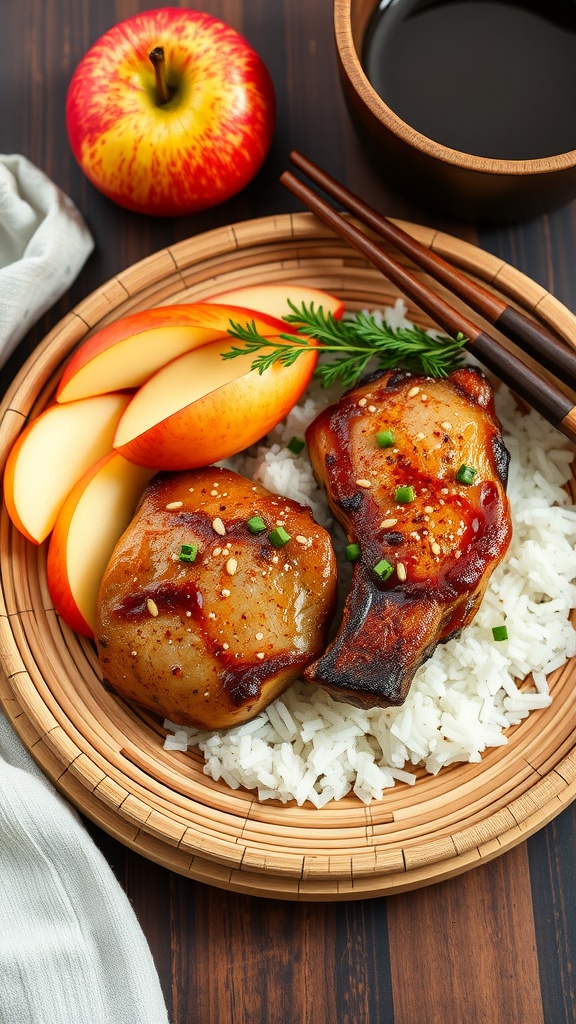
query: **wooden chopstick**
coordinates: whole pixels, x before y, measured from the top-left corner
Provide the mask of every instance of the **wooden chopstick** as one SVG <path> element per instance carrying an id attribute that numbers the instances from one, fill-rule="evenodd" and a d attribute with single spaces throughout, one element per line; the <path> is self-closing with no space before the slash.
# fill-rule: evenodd
<path id="1" fill-rule="evenodd" d="M 327 194 L 339 202 L 362 222 L 388 241 L 434 278 L 466 302 L 468 306 L 478 313 L 571 388 L 576 389 L 576 354 L 544 327 L 474 281 L 378 212 L 299 152 L 293 150 L 289 159 Z"/>
<path id="2" fill-rule="evenodd" d="M 468 340 L 466 346 L 483 364 L 567 437 L 576 444 L 576 407 L 569 398 L 552 383 L 544 379 L 491 336 L 453 307 L 399 263 L 346 218 L 289 171 L 284 171 L 279 180 L 320 219 L 364 256 L 408 297 L 412 300 L 452 337 L 462 332 Z"/>

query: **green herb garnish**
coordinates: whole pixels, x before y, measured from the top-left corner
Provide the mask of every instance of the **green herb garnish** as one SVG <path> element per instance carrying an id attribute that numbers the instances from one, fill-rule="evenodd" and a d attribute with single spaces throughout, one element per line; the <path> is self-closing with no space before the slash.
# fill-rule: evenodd
<path id="1" fill-rule="evenodd" d="M 351 543 L 347 545 L 345 551 L 346 559 L 352 562 L 357 561 L 360 557 L 361 551 L 360 546 L 356 543 Z"/>
<path id="2" fill-rule="evenodd" d="M 180 549 L 179 558 L 180 561 L 188 563 L 193 563 L 196 559 L 198 551 L 198 545 L 183 544 Z"/>
<path id="3" fill-rule="evenodd" d="M 306 442 L 302 439 L 297 436 L 292 437 L 287 446 L 288 450 L 297 455 L 304 449 Z"/>
<path id="4" fill-rule="evenodd" d="M 380 431 L 375 435 L 377 443 L 380 448 L 385 448 L 393 446 L 395 442 L 394 433 L 390 430 L 384 430 Z"/>
<path id="5" fill-rule="evenodd" d="M 386 580 L 393 574 L 394 568 L 387 560 L 383 559 L 374 566 L 374 571 L 382 580 Z"/>
<path id="6" fill-rule="evenodd" d="M 507 627 L 504 625 L 501 626 L 493 627 L 492 630 L 493 639 L 496 641 L 503 641 L 508 639 L 508 634 Z"/>
<path id="7" fill-rule="evenodd" d="M 274 547 L 279 548 L 288 543 L 291 537 L 283 527 L 280 526 L 270 532 L 268 536 L 269 541 Z"/>
<path id="8" fill-rule="evenodd" d="M 261 516 L 256 515 L 247 520 L 247 525 L 250 532 L 254 534 L 259 534 L 266 531 L 266 524 Z"/>
<path id="9" fill-rule="evenodd" d="M 224 359 L 260 352 L 252 362 L 252 368 L 262 373 L 276 363 L 286 366 L 291 366 L 303 352 L 317 351 L 321 360 L 328 353 L 335 354 L 330 360 L 319 364 L 315 372 L 324 387 L 339 383 L 346 387 L 352 386 L 366 369 L 371 359 L 375 359 L 380 369 L 402 368 L 433 377 L 444 377 L 462 363 L 462 347 L 467 339 L 459 333 L 455 339 L 445 336 L 434 338 L 418 327 L 392 329 L 385 323 L 380 324 L 374 316 L 361 312 L 349 319 L 335 320 L 331 313 L 325 314 L 321 306 L 316 310 L 314 304 L 298 306 L 288 300 L 292 313 L 284 316 L 284 321 L 293 327 L 294 333 L 279 334 L 276 340 L 259 335 L 254 321 L 242 324 L 231 321 L 227 333 L 242 343 L 223 353 Z"/>
<path id="10" fill-rule="evenodd" d="M 462 464 L 456 473 L 456 480 L 461 483 L 468 486 L 472 485 L 477 472 L 475 468 Z"/>
<path id="11" fill-rule="evenodd" d="M 409 503 L 415 500 L 415 488 L 411 485 L 404 485 L 396 488 L 395 493 L 395 501 L 398 503 Z"/>

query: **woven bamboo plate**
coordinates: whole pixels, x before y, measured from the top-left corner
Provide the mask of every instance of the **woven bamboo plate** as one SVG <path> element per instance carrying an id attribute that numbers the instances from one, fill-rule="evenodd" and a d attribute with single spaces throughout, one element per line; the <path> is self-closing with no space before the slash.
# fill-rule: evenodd
<path id="1" fill-rule="evenodd" d="M 63 626 L 51 606 L 45 575 L 45 545 L 35 549 L 14 530 L 3 507 L 0 520 L 0 700 L 9 719 L 40 766 L 66 797 L 94 822 L 128 846 L 160 864 L 195 879 L 238 892 L 296 900 L 356 899 L 408 890 L 453 876 L 501 854 L 547 823 L 576 797 L 576 705 L 573 699 L 574 662 L 552 676 L 553 704 L 509 731 L 509 744 L 488 751 L 480 764 L 452 766 L 434 777 L 419 773 L 415 787 L 400 784 L 367 807 L 353 797 L 321 809 L 258 802 L 250 791 L 233 791 L 205 777 L 199 755 L 164 752 L 162 725 L 148 714 L 127 705 L 102 687 L 93 646 Z M 395 289 L 308 214 L 260 219 L 208 232 L 153 255 L 106 283 L 65 317 L 43 341 L 13 383 L 0 408 L 0 457 L 3 461 L 25 422 L 48 402 L 63 361 L 92 330 L 132 311 L 167 303 L 202 299 L 233 286 L 275 280 L 311 283 L 340 295 L 351 309 L 380 306 L 395 299 Z M 413 225 L 403 225 L 426 244 L 554 328 L 571 345 L 576 346 L 576 318 L 542 288 L 500 260 L 460 240 Z"/>

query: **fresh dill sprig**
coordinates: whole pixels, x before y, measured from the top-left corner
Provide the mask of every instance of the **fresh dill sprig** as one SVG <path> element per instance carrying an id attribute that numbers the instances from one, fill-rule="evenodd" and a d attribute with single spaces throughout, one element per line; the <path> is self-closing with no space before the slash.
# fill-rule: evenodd
<path id="1" fill-rule="evenodd" d="M 223 353 L 223 359 L 231 359 L 240 355 L 255 354 L 251 367 L 262 373 L 276 362 L 289 367 L 304 352 L 317 351 L 321 360 L 328 353 L 332 354 L 329 361 L 319 363 L 315 371 L 324 388 L 339 383 L 347 388 L 354 385 L 373 358 L 380 369 L 402 368 L 433 377 L 444 377 L 462 363 L 462 347 L 467 338 L 460 334 L 454 339 L 446 336 L 432 337 L 417 326 L 393 328 L 362 311 L 351 318 L 336 320 L 330 312 L 324 313 L 323 308 L 303 303 L 298 307 L 289 300 L 292 312 L 282 318 L 294 328 L 294 333 L 279 334 L 273 339 L 259 334 L 254 322 L 243 324 L 231 322 L 227 333 L 242 343 Z M 319 343 L 312 346 L 310 339 Z"/>

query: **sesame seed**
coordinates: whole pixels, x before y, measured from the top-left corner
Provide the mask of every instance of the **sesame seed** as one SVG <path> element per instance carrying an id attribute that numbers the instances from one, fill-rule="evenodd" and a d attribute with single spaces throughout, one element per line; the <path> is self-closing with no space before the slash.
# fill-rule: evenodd
<path id="1" fill-rule="evenodd" d="M 373 413 L 376 411 L 376 407 L 373 405 L 369 405 L 368 407 L 368 411 L 372 413 Z"/>
<path id="2" fill-rule="evenodd" d="M 236 573 L 238 563 L 236 558 L 232 557 L 227 560 L 226 566 L 226 570 L 228 574 L 232 576 Z"/>
<path id="3" fill-rule="evenodd" d="M 217 496 L 219 492 L 215 489 L 212 489 L 210 493 L 211 496 Z"/>
<path id="4" fill-rule="evenodd" d="M 407 575 L 405 565 L 399 561 L 396 566 L 397 575 L 399 580 L 402 581 L 406 580 Z"/>
<path id="5" fill-rule="evenodd" d="M 225 588 L 221 590 L 221 593 L 222 597 L 226 597 L 230 596 L 231 591 Z"/>
<path id="6" fill-rule="evenodd" d="M 215 556 L 219 556 L 222 552 L 222 548 L 218 546 L 214 548 L 212 554 Z"/>
<path id="7" fill-rule="evenodd" d="M 438 555 L 441 553 L 441 549 L 440 545 L 436 542 L 432 542 L 431 544 L 431 548 L 432 552 L 434 555 Z"/>
<path id="8" fill-rule="evenodd" d="M 131 656 L 133 657 L 137 657 L 137 652 L 138 651 L 134 650 L 131 652 Z"/>
<path id="9" fill-rule="evenodd" d="M 422 432 L 419 432 L 416 436 L 416 440 L 422 440 L 424 439 L 426 435 Z"/>
<path id="10" fill-rule="evenodd" d="M 447 431 L 451 430 L 452 426 L 451 422 L 446 420 L 447 421 L 444 421 L 440 424 L 443 429 Z"/>
<path id="11" fill-rule="evenodd" d="M 367 405 L 367 399 L 365 398 L 361 398 L 358 402 L 358 406 L 363 408 L 364 407 Z"/>
<path id="12" fill-rule="evenodd" d="M 357 486 L 364 488 L 370 488 L 371 486 L 371 481 L 366 479 L 359 479 L 355 481 Z"/>
<path id="13" fill-rule="evenodd" d="M 194 492 L 194 488 L 193 487 L 189 487 L 191 488 L 188 488 L 189 493 L 193 493 Z"/>
<path id="14" fill-rule="evenodd" d="M 419 387 L 415 386 L 408 391 L 407 396 L 409 398 L 415 397 L 420 391 Z"/>
<path id="15" fill-rule="evenodd" d="M 421 400 L 422 402 L 426 402 L 428 399 L 428 398 L 427 394 L 423 393 L 421 396 Z"/>
<path id="16" fill-rule="evenodd" d="M 284 571 L 287 572 L 289 571 L 291 567 L 289 563 L 285 562 L 287 563 L 284 563 Z"/>
<path id="17" fill-rule="evenodd" d="M 175 510 L 180 508 L 184 505 L 182 501 L 174 501 L 169 503 L 165 506 L 166 510 Z"/>
<path id="18" fill-rule="evenodd" d="M 151 615 L 154 617 L 158 616 L 159 612 L 156 604 L 153 600 L 149 598 L 146 605 L 149 613 Z"/>
<path id="19" fill-rule="evenodd" d="M 212 527 L 217 534 L 224 536 L 226 531 L 224 524 L 221 518 L 217 516 L 212 523 Z"/>
<path id="20" fill-rule="evenodd" d="M 307 545 L 307 538 L 302 535 L 296 535 L 295 539 L 299 544 L 303 545 Z"/>
<path id="21" fill-rule="evenodd" d="M 449 489 L 445 487 L 441 489 L 440 493 L 445 495 L 449 494 Z M 442 504 L 444 503 L 442 502 L 441 502 Z"/>
<path id="22" fill-rule="evenodd" d="M 265 656 L 265 653 L 263 652 L 258 652 L 256 655 L 257 658 L 261 660 L 263 660 Z"/>
<path id="23" fill-rule="evenodd" d="M 261 640 L 263 639 L 264 634 L 261 632 L 257 632 L 255 635 L 256 640 L 260 641 Z"/>
<path id="24" fill-rule="evenodd" d="M 379 527 L 385 529 L 393 526 L 397 524 L 398 520 L 397 518 L 390 518 L 382 521 Z"/>
<path id="25" fill-rule="evenodd" d="M 223 642 L 222 646 L 224 650 L 228 650 L 229 649 L 229 645 L 227 642 Z"/>
<path id="26" fill-rule="evenodd" d="M 429 514 L 432 513 L 433 513 L 434 509 L 432 506 L 428 505 L 426 507 L 425 505 L 424 511 Z"/>
<path id="27" fill-rule="evenodd" d="M 213 612 L 209 612 L 208 614 L 208 618 L 212 620 L 215 620 L 216 618 L 216 614 Z"/>

